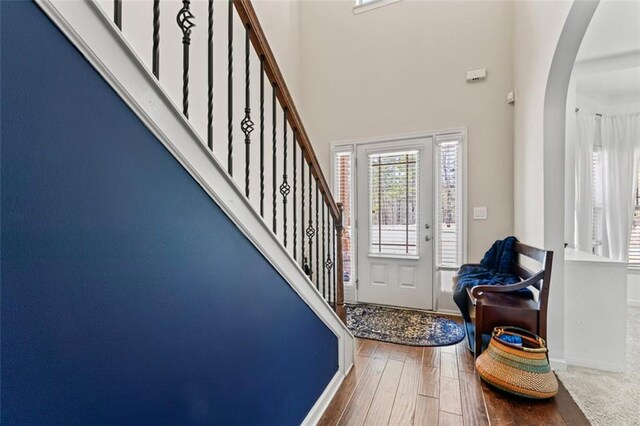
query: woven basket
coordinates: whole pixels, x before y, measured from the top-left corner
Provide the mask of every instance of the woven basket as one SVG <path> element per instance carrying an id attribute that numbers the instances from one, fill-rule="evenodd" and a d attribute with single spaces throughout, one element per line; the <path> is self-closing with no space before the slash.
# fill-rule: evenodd
<path id="1" fill-rule="evenodd" d="M 551 370 L 547 355 L 547 349 L 544 340 L 538 336 L 525 330 L 515 327 L 495 327 L 488 348 L 476 359 L 476 368 L 481 378 L 491 385 L 504 391 L 524 397 L 536 399 L 544 399 L 554 397 L 558 390 L 558 383 L 555 375 Z M 498 338 L 502 335 L 520 336 L 523 342 L 522 346 L 505 342 Z"/>

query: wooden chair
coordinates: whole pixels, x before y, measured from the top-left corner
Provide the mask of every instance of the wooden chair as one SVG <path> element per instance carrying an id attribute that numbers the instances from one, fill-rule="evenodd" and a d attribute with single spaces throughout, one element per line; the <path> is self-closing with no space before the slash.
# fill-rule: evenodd
<path id="1" fill-rule="evenodd" d="M 516 243 L 513 250 L 517 253 L 512 268 L 512 273 L 519 276 L 523 281 L 517 284 L 505 285 L 481 285 L 467 289 L 470 300 L 470 315 L 475 328 L 475 337 L 474 352 L 476 358 L 482 351 L 482 334 L 490 334 L 495 327 L 508 325 L 520 327 L 536 334 L 546 340 L 547 330 L 547 309 L 553 256 L 553 252 L 536 248 L 520 243 Z M 526 299 L 511 292 L 530 286 L 535 287 L 539 292 L 537 300 Z M 541 269 L 535 273 L 526 268 L 522 263 L 522 256 L 530 258 L 541 264 Z"/>

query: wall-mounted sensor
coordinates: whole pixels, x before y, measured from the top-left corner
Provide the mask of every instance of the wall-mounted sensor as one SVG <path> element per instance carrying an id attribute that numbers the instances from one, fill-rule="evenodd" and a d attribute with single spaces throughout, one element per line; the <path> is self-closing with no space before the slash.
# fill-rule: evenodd
<path id="1" fill-rule="evenodd" d="M 515 91 L 510 91 L 512 92 L 507 93 L 507 103 L 510 104 L 514 104 L 516 99 Z"/>
<path id="2" fill-rule="evenodd" d="M 481 68 L 483 69 L 472 70 L 467 72 L 466 75 L 466 81 L 469 82 L 475 82 L 484 80 L 486 77 L 486 68 Z"/>

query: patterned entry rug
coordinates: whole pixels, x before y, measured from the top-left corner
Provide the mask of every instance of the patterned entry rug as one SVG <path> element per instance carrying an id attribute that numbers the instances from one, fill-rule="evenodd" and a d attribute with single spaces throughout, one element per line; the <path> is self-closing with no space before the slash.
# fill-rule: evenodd
<path id="1" fill-rule="evenodd" d="M 465 333 L 462 327 L 452 320 L 425 312 L 407 309 L 395 308 L 369 304 L 346 305 L 347 325 L 351 332 L 357 337 L 413 346 L 444 346 L 456 344 L 464 338 Z"/>

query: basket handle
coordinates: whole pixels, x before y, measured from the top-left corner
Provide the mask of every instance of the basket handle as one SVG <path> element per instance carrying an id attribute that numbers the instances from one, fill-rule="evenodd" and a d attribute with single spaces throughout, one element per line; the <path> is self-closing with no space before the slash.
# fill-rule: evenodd
<path id="1" fill-rule="evenodd" d="M 533 333 L 529 331 L 519 327 L 511 326 L 504 326 L 500 327 L 495 327 L 491 337 L 497 337 L 503 334 L 507 333 L 512 334 L 516 334 L 525 339 L 531 342 L 537 343 L 541 349 L 547 349 L 545 340 Z"/>

